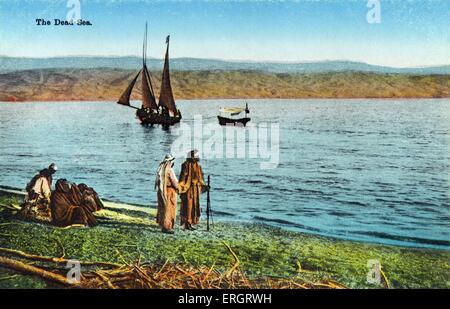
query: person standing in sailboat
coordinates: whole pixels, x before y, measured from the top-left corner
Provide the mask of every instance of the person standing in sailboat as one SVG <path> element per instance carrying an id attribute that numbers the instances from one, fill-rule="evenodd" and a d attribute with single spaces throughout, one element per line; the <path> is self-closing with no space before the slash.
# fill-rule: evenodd
<path id="1" fill-rule="evenodd" d="M 175 224 L 177 199 L 178 181 L 174 173 L 173 168 L 175 158 L 171 154 L 167 154 L 164 159 L 160 164 L 157 173 L 155 184 L 155 189 L 157 189 L 157 199 L 158 203 L 157 210 L 156 221 L 160 226 L 163 233 L 173 234 L 174 233 L 173 229 Z"/>
<path id="2" fill-rule="evenodd" d="M 186 161 L 182 164 L 180 177 L 179 180 L 179 191 L 181 200 L 180 215 L 180 224 L 185 227 L 186 230 L 195 230 L 194 225 L 198 224 L 201 213 L 200 204 L 200 194 L 208 190 L 207 184 L 205 184 L 202 170 L 199 161 L 199 154 L 197 150 L 193 150 L 188 153 Z"/>

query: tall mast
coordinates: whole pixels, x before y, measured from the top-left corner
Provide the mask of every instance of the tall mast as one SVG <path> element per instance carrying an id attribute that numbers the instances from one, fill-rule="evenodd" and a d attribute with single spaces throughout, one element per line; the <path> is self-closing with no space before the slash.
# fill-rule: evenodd
<path id="1" fill-rule="evenodd" d="M 158 105 L 156 101 L 150 75 L 147 68 L 146 64 L 147 54 L 147 22 L 146 22 L 144 35 L 143 50 L 143 58 L 142 81 L 142 108 L 149 108 L 153 110 L 158 110 Z"/>
<path id="2" fill-rule="evenodd" d="M 143 46 L 143 63 L 144 67 L 146 65 L 147 49 L 147 22 L 146 22 L 144 35 Z"/>

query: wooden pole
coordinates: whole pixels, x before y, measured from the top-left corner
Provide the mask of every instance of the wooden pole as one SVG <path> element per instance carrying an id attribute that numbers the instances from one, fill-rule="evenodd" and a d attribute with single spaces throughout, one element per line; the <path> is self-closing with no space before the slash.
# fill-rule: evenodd
<path id="1" fill-rule="evenodd" d="M 211 213 L 210 204 L 210 175 L 208 175 L 207 184 L 208 185 L 207 192 L 207 225 L 207 231 L 210 231 L 210 211 Z"/>
<path id="2" fill-rule="evenodd" d="M 22 251 L 6 248 L 4 248 L 0 247 L 0 253 L 6 253 L 4 254 L 14 255 L 19 257 L 37 261 L 50 262 L 52 262 L 61 264 L 65 264 L 69 261 L 67 259 L 61 258 L 47 257 L 36 255 L 26 253 Z M 115 263 L 107 262 L 101 262 L 85 261 L 81 261 L 79 262 L 83 265 L 90 266 L 100 266 L 117 268 L 122 266 L 123 265 Z"/>
<path id="3" fill-rule="evenodd" d="M 4 257 L 0 257 L 0 266 L 15 270 L 23 273 L 38 276 L 46 280 L 52 281 L 66 286 L 74 287 L 79 288 L 83 286 L 79 283 L 70 283 L 66 277 L 34 266 L 23 263 L 23 262 Z"/>

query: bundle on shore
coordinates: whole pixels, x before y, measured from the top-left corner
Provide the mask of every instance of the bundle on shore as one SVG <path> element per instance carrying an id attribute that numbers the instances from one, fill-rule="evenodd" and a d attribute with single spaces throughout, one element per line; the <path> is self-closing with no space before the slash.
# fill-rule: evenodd
<path id="1" fill-rule="evenodd" d="M 71 261 L 64 258 L 64 249 L 61 257 L 47 257 L 29 254 L 21 251 L 4 248 L 0 248 L 0 266 L 16 272 L 36 276 L 57 287 L 93 289 L 188 289 L 243 289 L 262 288 L 285 289 L 313 289 L 317 288 L 342 289 L 347 287 L 330 280 L 322 282 L 312 282 L 301 277 L 289 278 L 269 278 L 250 280 L 239 268 L 240 262 L 233 250 L 226 244 L 235 261 L 234 265 L 226 272 L 222 272 L 214 268 L 214 265 L 210 267 L 196 267 L 166 262 L 162 265 L 152 265 L 139 261 L 132 263 L 123 261 L 123 265 L 105 262 L 80 262 L 80 266 L 86 268 L 80 275 L 79 281 L 69 280 L 66 276 L 68 269 L 57 265 L 66 264 Z M 10 256 L 20 257 L 22 260 L 14 259 Z M 22 259 L 31 260 L 31 263 L 26 263 Z M 37 262 L 41 266 L 36 266 Z"/>

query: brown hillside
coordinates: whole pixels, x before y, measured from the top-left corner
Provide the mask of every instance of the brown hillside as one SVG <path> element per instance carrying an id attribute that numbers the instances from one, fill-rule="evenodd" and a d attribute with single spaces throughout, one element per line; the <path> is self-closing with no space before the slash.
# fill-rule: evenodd
<path id="1" fill-rule="evenodd" d="M 176 99 L 248 98 L 435 98 L 450 97 L 450 75 L 416 75 L 349 72 L 310 74 L 284 74 L 266 73 L 251 71 L 178 71 L 172 73 L 172 85 Z M 47 69 L 41 70 L 22 71 L 0 74 L 0 101 L 34 101 L 99 100 L 113 101 L 117 100 L 137 71 L 113 69 L 97 69 L 93 70 L 75 69 Z M 153 74 L 152 79 L 156 93 L 159 94 L 160 74 Z M 135 90 L 132 98 L 138 99 L 140 92 Z M 137 89 L 141 87 L 138 80 Z"/>

